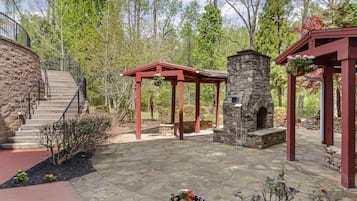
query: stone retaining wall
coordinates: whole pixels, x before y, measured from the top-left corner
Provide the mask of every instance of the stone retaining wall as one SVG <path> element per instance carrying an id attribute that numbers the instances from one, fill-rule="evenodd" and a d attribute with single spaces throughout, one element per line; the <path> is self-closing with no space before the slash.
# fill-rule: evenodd
<path id="1" fill-rule="evenodd" d="M 40 63 L 40 58 L 32 50 L 6 38 L 0 36 L 0 89 L 0 143 L 5 142 L 9 136 L 13 135 L 18 126 L 17 114 L 21 111 L 21 106 L 15 102 L 21 99 L 19 98 L 25 95 L 28 89 L 37 84 L 39 79 L 42 98 L 44 94 L 44 86 L 41 74 Z M 35 100 L 35 94 L 37 98 L 38 90 L 36 87 L 33 91 L 37 91 L 33 95 L 32 100 Z M 23 112 L 26 108 L 24 105 Z"/>

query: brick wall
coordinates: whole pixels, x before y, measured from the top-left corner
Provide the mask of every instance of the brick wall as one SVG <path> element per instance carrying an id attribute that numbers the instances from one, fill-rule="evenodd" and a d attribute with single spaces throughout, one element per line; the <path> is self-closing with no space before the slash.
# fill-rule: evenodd
<path id="1" fill-rule="evenodd" d="M 0 143 L 6 141 L 7 137 L 13 135 L 18 126 L 17 114 L 21 111 L 21 106 L 16 101 L 20 99 L 21 96 L 25 96 L 30 87 L 37 84 L 40 79 L 41 98 L 44 96 L 44 86 L 41 74 L 40 63 L 39 57 L 30 49 L 25 47 L 5 38 L 0 37 Z M 37 99 L 38 95 L 38 88 L 35 86 L 32 100 Z M 25 110 L 26 106 L 22 108 Z"/>

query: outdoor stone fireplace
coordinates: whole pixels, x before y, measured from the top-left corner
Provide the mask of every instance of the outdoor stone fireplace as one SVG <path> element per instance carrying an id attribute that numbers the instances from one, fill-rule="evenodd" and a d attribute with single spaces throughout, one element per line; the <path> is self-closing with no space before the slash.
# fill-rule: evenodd
<path id="1" fill-rule="evenodd" d="M 234 144 L 238 143 L 250 147 L 262 148 L 285 141 L 285 129 L 277 129 L 273 128 L 274 106 L 270 90 L 270 58 L 258 52 L 252 50 L 238 51 L 236 55 L 228 57 L 228 64 L 227 68 L 228 72 L 226 97 L 223 104 L 223 119 L 224 129 L 215 129 L 213 140 L 220 143 Z"/>

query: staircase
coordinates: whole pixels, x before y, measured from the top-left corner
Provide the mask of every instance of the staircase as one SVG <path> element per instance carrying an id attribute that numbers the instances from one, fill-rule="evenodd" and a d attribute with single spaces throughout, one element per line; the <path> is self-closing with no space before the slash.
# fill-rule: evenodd
<path id="1" fill-rule="evenodd" d="M 49 100 L 39 102 L 37 109 L 35 109 L 31 119 L 26 119 L 26 123 L 20 127 L 19 131 L 16 131 L 15 136 L 8 138 L 8 142 L 0 145 L 0 148 L 5 149 L 23 149 L 40 148 L 42 147 L 39 143 L 38 135 L 40 126 L 46 124 L 53 123 L 58 121 L 71 99 L 74 95 L 77 89 L 77 85 L 73 78 L 69 72 L 60 71 L 56 71 L 48 70 L 48 79 L 50 88 L 50 92 L 51 96 L 48 98 Z M 74 117 L 77 113 L 77 107 L 72 106 L 66 114 L 66 118 Z M 77 102 L 74 102 L 75 106 L 77 106 Z"/>

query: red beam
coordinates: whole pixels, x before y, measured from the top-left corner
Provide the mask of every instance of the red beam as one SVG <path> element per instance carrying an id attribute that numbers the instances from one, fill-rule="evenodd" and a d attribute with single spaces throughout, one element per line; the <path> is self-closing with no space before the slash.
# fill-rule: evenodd
<path id="1" fill-rule="evenodd" d="M 341 183 L 343 187 L 348 188 L 355 188 L 355 77 L 356 71 L 355 66 L 357 61 L 353 59 L 347 59 L 342 61 L 342 124 L 342 152 L 341 175 Z"/>
<path id="2" fill-rule="evenodd" d="M 141 82 L 136 82 L 136 139 L 139 140 L 141 139 Z"/>
<path id="3" fill-rule="evenodd" d="M 324 67 L 324 102 L 324 117 L 321 116 L 320 118 L 324 118 L 324 142 L 322 142 L 328 146 L 330 146 L 334 144 L 334 123 L 333 114 L 334 110 L 333 97 L 333 78 L 334 68 L 332 67 Z"/>
<path id="4" fill-rule="evenodd" d="M 161 76 L 177 76 L 178 81 L 179 80 L 183 80 L 184 78 L 183 71 L 181 70 L 172 70 L 170 71 L 164 71 L 160 72 Z M 136 77 L 143 78 L 151 78 L 155 76 L 158 72 L 156 71 L 148 71 L 146 72 L 138 72 L 136 73 Z"/>
<path id="5" fill-rule="evenodd" d="M 335 52 L 338 52 L 338 57 L 340 57 L 341 53 L 343 56 L 343 52 L 346 51 L 346 50 L 348 46 L 348 38 L 344 38 L 328 43 L 317 47 L 311 48 L 305 51 L 299 52 L 293 55 L 312 55 L 316 57 L 324 55 Z"/>
<path id="6" fill-rule="evenodd" d="M 195 104 L 195 133 L 199 133 L 200 131 L 200 79 L 196 79 L 196 92 L 195 97 L 196 95 Z"/>
<path id="7" fill-rule="evenodd" d="M 296 160 L 295 159 L 295 120 L 296 94 L 296 77 L 290 74 L 288 76 L 288 101 L 287 106 L 288 104 L 287 111 L 287 160 L 292 161 Z"/>
<path id="8" fill-rule="evenodd" d="M 184 100 L 183 95 L 184 97 L 183 90 L 183 80 L 179 80 L 178 82 L 179 92 L 179 139 L 182 140 L 183 140 L 183 127 L 184 129 L 183 122 L 183 110 Z"/>
<path id="9" fill-rule="evenodd" d="M 216 84 L 216 91 L 217 89 L 216 96 L 216 128 L 218 128 L 220 124 L 220 118 L 219 120 L 220 112 L 220 89 L 221 83 L 219 82 L 217 83 Z"/>
<path id="10" fill-rule="evenodd" d="M 175 106 L 176 102 L 176 81 L 172 81 L 171 83 L 172 87 L 171 104 L 171 123 L 173 123 L 174 125 L 175 121 L 175 108 L 176 104 Z"/>

